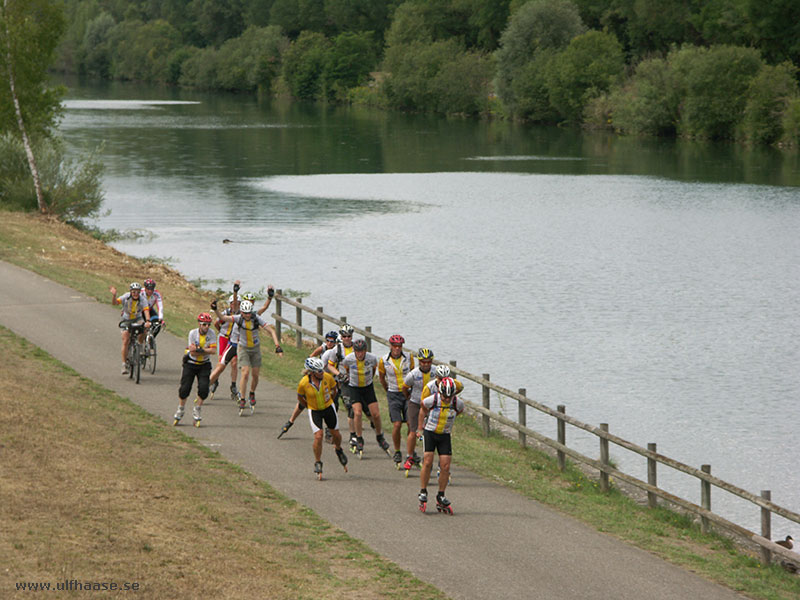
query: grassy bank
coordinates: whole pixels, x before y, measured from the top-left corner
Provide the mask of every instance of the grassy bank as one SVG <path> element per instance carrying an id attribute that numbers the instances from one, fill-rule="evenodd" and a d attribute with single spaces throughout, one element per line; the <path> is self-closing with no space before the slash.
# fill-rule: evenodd
<path id="1" fill-rule="evenodd" d="M 464 466 L 586 522 L 600 530 L 627 541 L 754 598 L 785 599 L 800 597 L 800 578 L 788 574 L 778 567 L 762 568 L 756 559 L 722 536 L 703 535 L 691 520 L 666 509 L 648 510 L 615 490 L 608 494 L 601 493 L 593 481 L 574 468 L 562 475 L 551 457 L 532 449 L 520 449 L 516 442 L 496 435 L 484 439 L 478 425 L 463 417 L 458 425 L 454 442 L 456 467 Z M 206 310 L 211 294 L 197 289 L 169 268 L 155 262 L 142 264 L 65 225 L 30 215 L 4 212 L 0 227 L 0 258 L 20 265 L 106 301 L 110 284 L 120 285 L 149 276 L 155 278 L 166 299 L 168 328 L 183 337 L 198 311 Z M 264 354 L 266 376 L 289 386 L 295 386 L 305 353 L 285 342 L 286 357 L 281 361 L 270 352 Z M 189 477 L 189 465 L 217 460 L 212 457 L 184 464 L 180 477 Z M 127 548 L 123 553 L 134 554 L 136 548 Z M 198 456 L 205 457 L 205 451 L 197 448 Z M 150 418 L 151 428 L 157 422 Z M 135 438 L 130 443 L 142 444 Z"/>

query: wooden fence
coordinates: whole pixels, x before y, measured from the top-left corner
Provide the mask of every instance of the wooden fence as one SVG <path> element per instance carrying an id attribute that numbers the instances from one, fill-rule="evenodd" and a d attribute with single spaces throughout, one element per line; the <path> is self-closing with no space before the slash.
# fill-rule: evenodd
<path id="1" fill-rule="evenodd" d="M 609 432 L 608 424 L 601 423 L 599 427 L 585 423 L 566 414 L 565 406 L 559 405 L 555 410 L 527 397 L 525 388 L 516 392 L 491 382 L 489 374 L 475 375 L 457 367 L 456 361 L 449 361 L 451 372 L 456 376 L 476 383 L 482 387 L 482 404 L 465 401 L 469 409 L 480 418 L 484 435 L 490 434 L 493 422 L 517 431 L 519 443 L 526 447 L 529 437 L 555 450 L 560 470 L 565 470 L 567 457 L 598 470 L 601 489 L 608 491 L 611 476 L 647 492 L 648 506 L 654 509 L 661 498 L 699 517 L 702 531 L 709 531 L 712 522 L 760 546 L 761 561 L 769 565 L 774 555 L 800 566 L 800 555 L 770 541 L 772 513 L 800 524 L 800 514 L 771 502 L 771 491 L 765 490 L 757 495 L 713 476 L 710 465 L 703 465 L 698 469 L 658 453 L 656 443 L 651 443 L 645 448 Z M 346 317 L 335 318 L 323 312 L 323 307 L 311 308 L 304 305 L 302 301 L 285 297 L 280 289 L 275 293 L 275 310 L 273 314 L 279 339 L 284 325 L 294 330 L 297 348 L 301 348 L 304 336 L 320 342 L 324 340 L 324 322 L 330 322 L 338 327 L 348 322 Z M 761 533 L 755 533 L 712 512 L 711 503 L 712 486 L 750 502 L 760 509 Z M 699 479 L 701 495 L 701 506 L 658 488 L 656 467 L 660 464 Z M 609 457 L 610 442 L 643 457 L 647 462 L 647 482 L 612 467 Z M 599 459 L 590 458 L 567 446 L 566 424 L 597 436 L 599 443 Z M 527 427 L 527 407 L 554 418 L 556 438 L 551 438 Z M 518 422 L 490 410 L 490 395 L 491 391 L 518 402 Z M 373 341 L 389 348 L 389 340 L 373 334 L 371 326 L 361 328 L 353 326 L 356 333 L 364 337 L 371 352 Z M 307 313 L 316 319 L 314 331 L 304 327 L 303 313 Z M 292 322 L 283 315 L 284 304 L 295 308 L 295 318 Z"/>

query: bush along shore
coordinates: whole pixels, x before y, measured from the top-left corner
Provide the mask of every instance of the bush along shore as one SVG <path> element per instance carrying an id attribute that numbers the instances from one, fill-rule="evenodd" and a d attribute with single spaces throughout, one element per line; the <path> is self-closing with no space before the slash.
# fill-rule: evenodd
<path id="1" fill-rule="evenodd" d="M 787 599 L 800 597 L 800 578 L 785 572 L 779 566 L 761 567 L 757 554 L 718 534 L 702 534 L 698 525 L 690 518 L 664 507 L 652 511 L 613 486 L 609 493 L 602 493 L 596 481 L 568 462 L 566 473 L 559 472 L 556 460 L 548 454 L 532 448 L 521 449 L 517 442 L 496 433 L 484 438 L 479 423 L 465 418 L 458 423 L 458 435 L 454 439 L 456 464 L 513 488 L 529 497 L 573 516 L 600 530 L 659 555 L 665 559 L 754 598 Z M 95 297 L 104 303 L 108 298 L 108 281 L 134 281 L 150 275 L 159 282 L 159 288 L 168 300 L 166 317 L 169 329 L 181 337 L 193 326 L 195 316 L 217 293 L 198 288 L 161 262 L 138 260 L 114 250 L 91 236 L 55 219 L 23 213 L 4 213 L 0 226 L 0 259 L 16 264 Z M 284 345 L 285 359 L 277 359 L 273 353 L 264 352 L 265 376 L 290 388 L 296 385 L 297 373 L 309 348 L 296 349 L 289 341 L 289 332 Z M 130 406 L 125 409 L 124 419 L 145 419 L 154 436 L 163 444 L 192 445 L 185 438 L 172 436 L 172 429 Z M 224 467 L 241 479 L 250 491 L 259 490 L 259 501 L 276 493 L 237 472 L 234 467 Z M 214 453 L 196 447 L 191 451 L 218 470 L 221 461 Z M 17 340 L 12 343 L 22 345 L 21 356 L 38 356 L 37 351 Z M 15 437 L 19 452 L 25 452 L 27 437 L 21 434 Z M 430 588 L 422 597 L 439 597 Z M 100 397 L 103 393 L 93 388 L 92 394 Z M 386 412 L 385 400 L 381 398 L 382 412 Z M 278 498 L 276 502 L 286 504 L 286 499 Z M 383 596 L 385 592 L 376 590 L 376 595 Z M 197 500 L 187 496 L 186 502 Z"/>

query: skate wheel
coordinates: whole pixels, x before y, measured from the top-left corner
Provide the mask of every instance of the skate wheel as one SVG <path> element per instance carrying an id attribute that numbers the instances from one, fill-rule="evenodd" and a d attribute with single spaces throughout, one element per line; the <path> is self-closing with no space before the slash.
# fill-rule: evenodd
<path id="1" fill-rule="evenodd" d="M 344 472 L 347 473 L 348 471 L 348 469 L 346 465 L 343 465 Z"/>
<path id="2" fill-rule="evenodd" d="M 322 474 L 321 472 L 317 474 L 318 476 L 318 480 L 321 481 L 322 481 Z"/>
<path id="3" fill-rule="evenodd" d="M 194 424 L 195 427 L 198 428 L 200 427 L 200 421 L 195 421 Z"/>
<path id="4" fill-rule="evenodd" d="M 358 453 L 359 459 L 363 459 L 363 451 L 361 451 Z"/>
<path id="5" fill-rule="evenodd" d="M 173 426 L 177 426 L 179 422 L 179 420 L 178 419 L 174 419 L 173 424 Z"/>
<path id="6" fill-rule="evenodd" d="M 405 472 L 405 477 L 407 478 L 409 477 L 410 469 L 406 469 Z"/>
<path id="7" fill-rule="evenodd" d="M 426 511 L 426 503 L 420 503 L 419 506 L 419 510 L 423 513 L 427 512 Z"/>

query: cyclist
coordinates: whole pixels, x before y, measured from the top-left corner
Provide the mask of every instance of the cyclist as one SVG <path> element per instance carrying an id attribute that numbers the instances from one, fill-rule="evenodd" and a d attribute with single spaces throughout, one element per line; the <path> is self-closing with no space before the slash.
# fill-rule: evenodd
<path id="1" fill-rule="evenodd" d="M 298 405 L 309 409 L 309 420 L 314 437 L 313 446 L 315 461 L 314 470 L 321 480 L 322 474 L 322 461 L 321 463 L 323 433 L 322 428 L 323 422 L 332 433 L 332 439 L 336 454 L 343 467 L 347 470 L 347 458 L 341 447 L 342 438 L 338 428 L 338 416 L 333 404 L 338 391 L 336 381 L 332 375 L 324 371 L 324 363 L 320 358 L 310 357 L 305 360 L 306 368 L 297 388 Z"/>
<path id="2" fill-rule="evenodd" d="M 157 336 L 163 324 L 164 316 L 164 310 L 163 297 L 156 288 L 156 282 L 151 278 L 147 278 L 144 282 L 145 297 L 150 311 L 150 321 L 152 325 L 152 332 L 153 338 Z"/>
<path id="3" fill-rule="evenodd" d="M 408 428 L 406 461 L 402 468 L 409 471 L 414 465 L 420 463 L 415 451 L 417 437 L 418 421 L 422 391 L 431 381 L 435 381 L 435 374 L 432 369 L 432 361 L 435 354 L 428 348 L 420 348 L 417 352 L 418 366 L 407 374 L 404 380 L 402 391 L 408 401 L 407 408 L 407 420 Z"/>
<path id="4" fill-rule="evenodd" d="M 130 291 L 117 298 L 117 289 L 113 286 L 109 287 L 112 295 L 112 305 L 122 305 L 122 318 L 133 322 L 145 319 L 144 325 L 146 329 L 150 327 L 149 316 L 149 308 L 146 302 L 140 297 L 142 286 L 137 282 L 133 282 L 128 286 Z M 130 340 L 130 331 L 128 327 L 121 329 L 122 337 L 122 345 L 121 349 L 122 365 L 122 374 L 127 374 L 128 370 L 126 360 L 128 348 Z"/>
<path id="5" fill-rule="evenodd" d="M 452 455 L 451 432 L 455 417 L 464 411 L 465 405 L 457 395 L 455 379 L 444 377 L 439 383 L 437 392 L 422 400 L 418 424 L 418 428 L 423 430 L 423 443 L 424 453 L 420 479 L 421 489 L 419 495 L 420 509 L 424 511 L 427 500 L 427 486 L 431 474 L 434 452 L 438 450 L 441 473 L 438 479 L 438 492 L 436 498 L 437 510 L 452 513 L 451 503 L 444 494 L 449 478 Z"/>
<path id="6" fill-rule="evenodd" d="M 392 437 L 394 448 L 393 459 L 399 469 L 402 461 L 402 455 L 400 450 L 402 426 L 407 420 L 407 398 L 402 391 L 405 378 L 411 370 L 415 368 L 414 359 L 410 353 L 403 352 L 403 345 L 405 341 L 402 335 L 395 334 L 389 337 L 390 348 L 389 353 L 379 359 L 378 368 L 379 380 L 386 393 L 390 419 L 392 423 Z"/>
<path id="7" fill-rule="evenodd" d="M 350 388 L 350 400 L 353 411 L 356 436 L 356 451 L 363 452 L 364 442 L 362 434 L 362 415 L 365 410 L 371 415 L 376 433 L 376 441 L 382 449 L 388 453 L 389 446 L 382 433 L 380 412 L 374 390 L 373 381 L 374 375 L 377 368 L 378 359 L 374 354 L 367 352 L 366 340 L 360 339 L 353 342 L 353 352 L 345 357 L 335 369 L 335 374 L 345 373 L 349 376 L 348 384 Z"/>
<path id="8" fill-rule="evenodd" d="M 335 331 L 331 331 L 326 334 L 324 343 L 318 347 L 314 349 L 309 358 L 317 357 L 325 351 L 333 349 L 338 341 L 338 333 Z M 303 406 L 298 402 L 289 419 L 282 428 L 278 436 L 278 440 L 292 427 L 296 419 L 303 410 Z M 330 430 L 326 426 L 325 433 L 325 441 L 329 443 L 332 441 Z M 338 392 L 334 399 L 334 407 L 338 412 Z M 323 361 L 323 365 L 327 364 Z"/>
<path id="9" fill-rule="evenodd" d="M 221 323 L 232 322 L 238 327 L 237 358 L 240 370 L 238 389 L 238 404 L 241 411 L 245 406 L 248 398 L 252 412 L 256 403 L 255 392 L 258 382 L 261 363 L 261 354 L 259 334 L 259 329 L 268 327 L 267 322 L 260 317 L 254 310 L 252 302 L 248 300 L 243 300 L 240 305 L 240 315 L 221 315 L 216 308 L 216 302 L 212 302 L 212 307 Z M 276 352 L 282 353 L 280 346 L 276 346 Z M 251 384 L 248 396 L 248 380 Z"/>
<path id="10" fill-rule="evenodd" d="M 197 397 L 194 402 L 193 417 L 195 426 L 199 426 L 201 419 L 201 407 L 209 392 L 209 377 L 211 370 L 211 363 L 210 356 L 216 353 L 216 333 L 210 327 L 212 319 L 209 313 L 200 313 L 197 318 L 198 322 L 198 328 L 189 331 L 187 349 L 184 355 L 179 391 L 179 405 L 174 417 L 174 425 L 177 425 L 184 414 L 184 408 L 195 378 L 197 378 Z"/>

